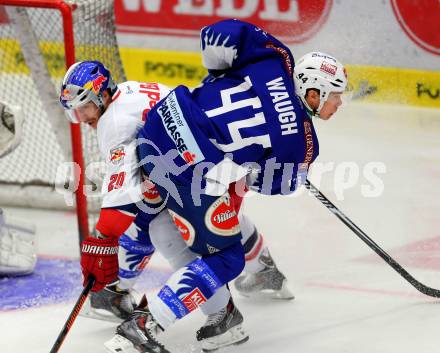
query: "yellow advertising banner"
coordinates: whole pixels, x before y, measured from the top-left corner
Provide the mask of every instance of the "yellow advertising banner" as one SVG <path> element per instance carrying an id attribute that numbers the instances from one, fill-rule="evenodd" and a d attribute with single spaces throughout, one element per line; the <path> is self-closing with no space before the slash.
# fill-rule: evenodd
<path id="1" fill-rule="evenodd" d="M 354 88 L 353 99 L 360 101 L 380 103 L 403 104 L 440 108 L 440 72 L 370 66 L 346 65 L 349 79 Z M 192 52 L 169 51 L 127 48 L 121 48 L 121 56 L 128 79 L 142 81 L 158 81 L 170 86 L 175 86 L 182 84 L 191 87 L 196 87 L 207 73 L 206 69 L 202 66 L 200 54 Z"/>
<path id="2" fill-rule="evenodd" d="M 378 103 L 403 104 L 418 106 L 440 108 L 440 71 L 427 71 L 408 69 L 353 65 L 346 65 L 349 79 L 354 89 L 353 100 Z M 121 48 L 120 52 L 124 68 L 128 79 L 139 81 L 157 81 L 172 87 L 182 84 L 191 87 L 196 87 L 207 73 L 206 69 L 202 65 L 200 53 L 190 52 L 129 48 Z M 3 39 L 0 43 L 1 54 L 0 63 L 0 74 L 29 74 L 29 70 L 25 64 L 17 42 L 13 40 Z M 61 43 L 41 42 L 40 45 L 51 75 L 61 79 L 65 71 L 64 62 L 63 49 Z M 5 65 L 8 56 L 12 56 L 15 65 L 9 66 Z M 88 49 L 83 47 L 78 49 L 80 54 Z"/>
<path id="3" fill-rule="evenodd" d="M 418 106 L 440 108 L 440 72 L 432 71 L 426 71 L 407 69 L 381 67 L 348 65 L 347 70 L 351 84 L 354 86 L 354 99 L 370 102 L 413 105 Z"/>
<path id="4" fill-rule="evenodd" d="M 169 51 L 128 48 L 120 48 L 122 62 L 128 79 L 140 81 L 157 81 L 173 87 L 182 84 L 191 87 L 197 86 L 206 75 L 207 71 L 202 65 L 201 57 L 199 53 L 191 52 Z"/>

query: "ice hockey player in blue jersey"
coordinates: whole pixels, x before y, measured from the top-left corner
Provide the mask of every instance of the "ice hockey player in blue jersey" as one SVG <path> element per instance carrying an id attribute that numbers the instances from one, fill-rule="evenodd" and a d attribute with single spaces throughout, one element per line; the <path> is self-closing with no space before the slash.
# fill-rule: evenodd
<path id="1" fill-rule="evenodd" d="M 134 349 L 143 353 L 169 351 L 158 341 L 157 334 L 207 301 L 215 292 L 240 274 L 244 266 L 245 251 L 241 243 L 240 225 L 237 216 L 244 193 L 249 189 L 268 195 L 291 194 L 304 182 L 310 165 L 318 155 L 318 142 L 312 120 L 313 116 L 326 120 L 336 112 L 341 103 L 341 96 L 347 85 L 346 73 L 341 63 L 331 56 L 320 52 L 310 53 L 299 59 L 296 65 L 289 49 L 274 37 L 254 25 L 236 20 L 225 20 L 204 28 L 201 32 L 202 58 L 211 75 L 193 92 L 180 85 L 151 110 L 144 126 L 139 132 L 137 149 L 140 162 L 145 173 L 156 186 L 183 238 L 192 251 L 199 254 L 198 258 L 175 272 L 156 296 L 142 301 L 130 317 L 117 327 L 116 336 L 105 345 L 112 352 L 128 352 Z"/>
<path id="2" fill-rule="evenodd" d="M 101 194 L 103 198 L 101 210 L 94 237 L 87 237 L 82 244 L 81 262 L 85 280 L 91 271 L 95 271 L 95 284 L 82 312 L 90 317 L 110 319 L 126 319 L 133 311 L 135 304 L 131 291 L 136 280 L 156 249 L 168 260 L 173 269 L 179 269 L 196 259 L 197 255 L 189 250 L 187 245 L 178 230 L 168 211 L 162 208 L 163 201 L 153 185 L 147 179 L 144 184 L 136 150 L 136 135 L 148 118 L 148 111 L 171 91 L 164 85 L 152 82 L 146 83 L 132 81 L 116 84 L 107 68 L 98 61 L 84 61 L 73 64 L 66 73 L 60 91 L 60 102 L 66 111 L 66 117 L 73 123 L 87 124 L 96 130 L 98 143 L 102 157 L 107 163 Z M 241 211 L 238 216 L 246 252 L 246 268 L 249 273 L 240 283 L 243 293 L 260 292 L 284 299 L 292 299 L 293 295 L 286 287 L 286 279 L 275 265 L 262 238 L 251 221 Z M 244 318 L 232 301 L 229 290 L 224 285 L 200 308 L 207 317 L 206 322 L 197 334 L 203 348 L 211 350 L 247 340 L 247 333 L 240 328 Z M 5 260 L 10 261 L 11 255 Z"/>

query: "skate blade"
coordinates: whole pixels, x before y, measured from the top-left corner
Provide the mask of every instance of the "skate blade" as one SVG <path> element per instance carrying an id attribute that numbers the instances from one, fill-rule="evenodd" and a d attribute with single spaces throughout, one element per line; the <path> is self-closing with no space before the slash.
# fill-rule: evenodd
<path id="1" fill-rule="evenodd" d="M 296 298 L 287 286 L 286 282 L 284 281 L 282 286 L 280 290 L 272 290 L 268 289 L 258 290 L 252 292 L 248 292 L 238 291 L 241 295 L 248 298 L 257 299 L 267 299 L 288 300 L 292 300 Z"/>
<path id="2" fill-rule="evenodd" d="M 135 349 L 133 345 L 129 340 L 124 337 L 120 335 L 116 334 L 113 338 L 108 341 L 105 342 L 104 345 L 108 353 L 138 353 L 140 352 L 136 349 Z"/>
<path id="3" fill-rule="evenodd" d="M 202 340 L 201 343 L 203 352 L 212 352 L 225 347 L 233 345 L 238 345 L 243 343 L 249 340 L 249 336 L 246 332 L 242 327 L 242 325 L 236 325 L 226 332 L 220 335 Z"/>
<path id="4" fill-rule="evenodd" d="M 123 320 L 119 318 L 113 314 L 105 310 L 101 309 L 96 309 L 91 306 L 90 299 L 88 298 L 84 304 L 82 309 L 79 315 L 83 317 L 99 320 L 104 321 L 117 323 L 121 323 Z"/>

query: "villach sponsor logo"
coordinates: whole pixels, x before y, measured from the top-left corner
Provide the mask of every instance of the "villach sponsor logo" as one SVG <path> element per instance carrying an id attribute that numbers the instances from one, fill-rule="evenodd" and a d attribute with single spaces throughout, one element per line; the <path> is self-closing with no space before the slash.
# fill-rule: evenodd
<path id="1" fill-rule="evenodd" d="M 115 0 L 115 9 L 118 31 L 141 34 L 146 33 L 183 36 L 198 36 L 201 28 L 220 20 L 228 18 L 236 18 L 250 22 L 262 28 L 280 39 L 290 43 L 302 42 L 313 36 L 323 25 L 327 20 L 333 1 L 329 0 L 316 0 L 312 2 L 308 0 L 244 0 L 240 1 L 222 0 L 202 0 L 198 1 L 178 0 Z"/>

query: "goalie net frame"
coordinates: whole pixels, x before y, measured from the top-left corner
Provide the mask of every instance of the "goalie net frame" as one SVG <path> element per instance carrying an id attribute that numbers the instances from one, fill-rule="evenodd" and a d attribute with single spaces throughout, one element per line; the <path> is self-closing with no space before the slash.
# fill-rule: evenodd
<path id="1" fill-rule="evenodd" d="M 81 128 L 79 124 L 70 124 L 70 129 L 71 151 L 69 145 L 65 151 L 67 157 L 66 161 L 73 160 L 80 168 L 78 173 L 78 169 L 74 169 L 71 177 L 73 176 L 73 183 L 76 187 L 74 191 L 75 195 L 79 237 L 80 241 L 90 234 L 91 229 L 89 223 L 90 219 L 86 191 L 85 174 L 86 168 L 84 160 Z M 22 8 L 33 9 L 31 8 L 57 10 L 61 15 L 61 19 L 63 34 L 62 33 L 65 58 L 65 67 L 66 69 L 76 62 L 75 48 L 74 17 L 74 12 L 77 7 L 72 1 L 56 0 L 0 0 L 0 6 L 6 7 L 11 6 L 17 8 Z M 59 208 L 63 206 L 59 204 L 60 196 L 57 200 L 54 207 Z M 25 190 L 25 198 L 29 198 Z M 72 179 L 66 181 L 71 183 Z M 39 185 L 33 187 L 39 188 Z M 62 135 L 59 140 L 63 139 Z M 42 204 L 46 201 L 43 199 Z M 71 160 L 69 155 L 71 152 Z M 14 205 L 14 201 L 10 204 Z"/>

